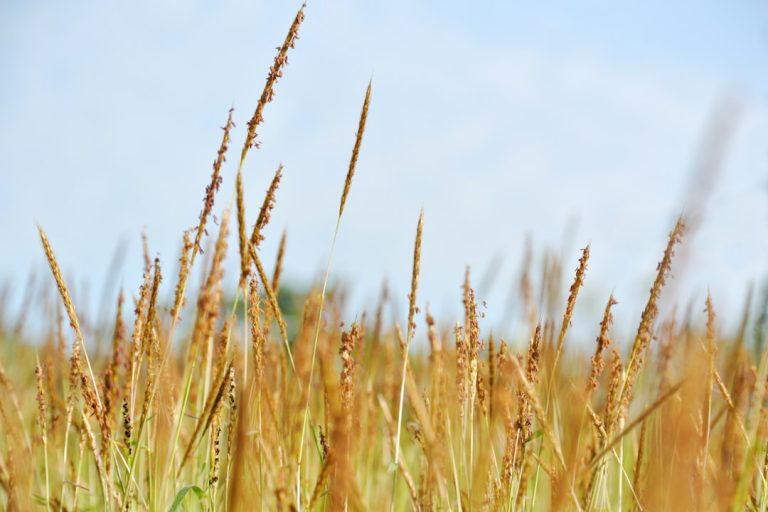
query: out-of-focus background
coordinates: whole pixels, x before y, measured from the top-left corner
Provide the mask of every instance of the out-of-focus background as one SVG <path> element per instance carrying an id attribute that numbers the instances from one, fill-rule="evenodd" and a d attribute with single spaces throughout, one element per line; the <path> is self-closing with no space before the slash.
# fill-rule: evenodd
<path id="1" fill-rule="evenodd" d="M 270 265 L 282 230 L 287 229 L 286 280 L 300 290 L 323 272 L 365 87 L 372 77 L 373 93 L 369 122 L 340 234 L 331 276 L 350 292 L 349 317 L 373 304 L 385 279 L 405 311 L 416 219 L 422 206 L 426 214 L 420 300 L 447 322 L 459 316 L 463 269 L 469 264 L 481 299 L 488 301 L 483 329 L 514 330 L 518 322 L 517 282 L 528 235 L 534 252 L 536 280 L 544 252 L 560 255 L 564 262 L 563 299 L 582 246 L 591 242 L 592 255 L 573 328 L 591 335 L 598 328 L 596 312 L 612 290 L 621 303 L 614 309 L 620 333 L 634 329 L 669 231 L 680 211 L 693 212 L 697 226 L 677 255 L 674 286 L 665 291 L 668 301 L 701 309 L 708 286 L 724 325 L 735 326 L 747 288 L 752 283 L 759 298 L 768 266 L 768 6 L 758 0 L 618 3 L 424 2 L 393 0 L 385 2 L 318 1 L 309 3 L 297 46 L 259 132 L 262 148 L 251 153 L 244 172 L 249 219 L 252 223 L 274 169 L 282 161 L 286 170 L 263 251 Z M 195 225 L 228 108 L 234 105 L 237 127 L 215 211 L 219 214 L 232 195 L 236 157 L 269 67 L 299 2 L 35 2 L 6 0 L 0 4 L 0 282 L 11 283 L 17 306 L 30 270 L 37 270 L 37 281 L 49 280 L 35 225 L 44 226 L 84 309 L 98 310 L 105 292 L 111 306 L 118 285 L 133 293 L 139 284 L 142 264 L 140 234 L 146 228 L 152 254 L 159 254 L 166 267 L 165 293 L 171 294 L 182 231 Z M 234 288 L 236 252 L 233 244 L 227 278 Z M 117 250 L 118 273 L 107 276 Z"/>

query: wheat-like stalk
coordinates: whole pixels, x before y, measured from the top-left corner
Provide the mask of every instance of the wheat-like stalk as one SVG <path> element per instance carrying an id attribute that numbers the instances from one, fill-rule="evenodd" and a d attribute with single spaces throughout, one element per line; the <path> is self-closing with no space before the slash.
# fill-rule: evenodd
<path id="1" fill-rule="evenodd" d="M 345 203 L 351 187 L 352 179 L 354 175 L 359 152 L 365 128 L 371 95 L 371 82 L 369 81 L 366 91 L 352 154 L 349 165 L 340 202 L 339 213 L 337 219 L 320 296 L 317 316 L 312 344 L 310 370 L 306 390 L 306 398 L 303 416 L 301 434 L 297 458 L 296 482 L 300 485 L 301 477 L 301 469 L 304 451 L 304 442 L 310 414 L 309 410 L 312 390 L 312 383 L 314 375 L 317 353 L 317 349 L 328 282 L 334 253 Z"/>
<path id="2" fill-rule="evenodd" d="M 645 360 L 645 353 L 651 341 L 653 325 L 658 315 L 658 301 L 671 269 L 675 246 L 681 242 L 685 229 L 685 220 L 682 215 L 678 218 L 670 235 L 662 258 L 657 267 L 657 275 L 651 288 L 649 297 L 641 316 L 640 324 L 636 333 L 622 386 L 619 400 L 620 408 L 618 412 L 620 417 L 624 416 L 631 400 L 635 378 L 643 365 Z"/>
<path id="3" fill-rule="evenodd" d="M 424 218 L 424 213 L 422 209 L 419 215 L 416 231 L 416 236 L 414 245 L 410 293 L 409 292 L 408 322 L 405 341 L 402 352 L 402 359 L 401 380 L 398 404 L 398 413 L 396 423 L 395 448 L 394 463 L 399 467 L 400 463 L 400 449 L 405 390 L 407 378 L 408 364 L 408 356 L 410 344 L 415 330 L 415 323 L 414 318 L 417 311 L 417 294 L 420 271 L 421 257 L 422 237 Z M 392 500 L 390 508 L 394 507 L 394 500 Z M 393 484 L 393 495 L 396 487 Z"/>
<path id="4" fill-rule="evenodd" d="M 51 272 L 55 281 L 76 338 L 76 342 L 81 347 L 86 363 L 90 379 L 89 385 L 96 401 L 98 414 L 102 414 L 103 405 L 98 392 L 98 387 L 89 358 L 74 305 L 71 299 L 64 281 L 57 261 L 49 241 L 41 226 L 38 225 L 38 231 Z"/>
<path id="5" fill-rule="evenodd" d="M 369 81 L 366 91 L 362 109 L 360 115 L 357 133 L 344 184 L 339 206 L 339 210 L 338 219 L 342 216 L 354 175 L 361 146 L 367 120 L 371 94 L 372 81 Z"/>
<path id="6" fill-rule="evenodd" d="M 197 253 L 201 252 L 201 242 L 202 236 L 206 231 L 206 226 L 208 218 L 213 208 L 216 194 L 222 184 L 221 168 L 226 159 L 226 155 L 230 140 L 230 132 L 234 126 L 233 117 L 234 109 L 230 108 L 228 112 L 228 116 L 225 124 L 222 128 L 223 132 L 222 139 L 213 164 L 213 170 L 210 183 L 206 188 L 205 192 L 203 208 L 199 217 L 199 222 L 195 232 L 195 236 L 193 244 L 194 249 L 191 266 Z M 149 266 L 148 260 L 145 266 Z"/>

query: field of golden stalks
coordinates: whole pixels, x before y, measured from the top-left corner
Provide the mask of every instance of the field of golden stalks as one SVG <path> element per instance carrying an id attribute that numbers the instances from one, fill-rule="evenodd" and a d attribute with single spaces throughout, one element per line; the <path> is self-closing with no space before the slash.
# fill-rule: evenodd
<path id="1" fill-rule="evenodd" d="M 230 148 L 234 111 L 229 111 L 195 228 L 183 234 L 179 262 L 154 260 L 145 242 L 143 280 L 117 297 L 109 330 L 80 315 L 55 253 L 57 235 L 38 228 L 42 248 L 51 270 L 49 285 L 58 289 L 58 304 L 50 306 L 42 339 L 28 339 L 22 315 L 0 322 L 0 507 L 6 510 L 245 510 L 454 510 L 458 511 L 609 510 L 766 510 L 768 506 L 768 349 L 747 342 L 760 319 L 749 318 L 749 300 L 736 333 L 723 334 L 711 297 L 684 315 L 660 310 L 660 301 L 675 264 L 675 249 L 686 240 L 686 217 L 669 226 L 668 243 L 658 248 L 658 264 L 633 337 L 620 341 L 612 337 L 613 296 L 605 297 L 602 317 L 592 319 L 594 343 L 587 349 L 569 344 L 569 329 L 580 290 L 589 273 L 590 246 L 583 247 L 566 297 L 553 298 L 563 271 L 551 262 L 539 280 L 528 265 L 520 278 L 518 295 L 528 332 L 526 339 L 504 340 L 485 331 L 469 268 L 462 287 L 463 321 L 451 326 L 434 318 L 420 301 L 419 284 L 424 214 L 413 220 L 413 256 L 406 324 L 386 323 L 384 311 L 394 303 L 384 289 L 376 310 L 360 313 L 350 326 L 341 322 L 341 298 L 328 286 L 336 237 L 342 232 L 346 200 L 353 190 L 369 109 L 376 108 L 374 83 L 361 92 L 362 107 L 346 175 L 340 170 L 338 215 L 325 277 L 305 295 L 298 315 L 285 310 L 280 299 L 284 243 L 275 258 L 260 251 L 284 169 L 278 168 L 257 212 L 247 211 L 243 178 L 247 157 L 258 151 L 260 126 L 298 37 L 305 12 L 301 7 L 276 55 L 241 147 Z M 222 180 L 234 180 L 236 193 L 228 202 L 217 195 Z M 165 304 L 158 297 L 163 287 L 175 290 L 173 302 Z M 223 273 L 225 259 L 237 262 L 238 272 Z M 536 296 L 566 307 L 555 313 Z M 238 290 L 232 299 L 225 293 L 227 280 Z M 192 272 L 205 276 L 193 290 Z M 238 164 L 231 172 L 224 164 L 227 156 Z M 228 247 L 231 229 L 238 247 Z"/>

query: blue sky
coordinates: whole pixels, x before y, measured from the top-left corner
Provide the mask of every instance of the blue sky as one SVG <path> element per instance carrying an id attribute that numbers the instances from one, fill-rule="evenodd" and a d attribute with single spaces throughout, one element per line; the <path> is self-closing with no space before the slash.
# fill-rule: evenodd
<path id="1" fill-rule="evenodd" d="M 486 295 L 489 313 L 484 328 L 496 328 L 519 265 L 526 235 L 530 233 L 537 255 L 547 246 L 564 252 L 567 281 L 583 244 L 592 243 L 592 258 L 575 326 L 590 334 L 599 320 L 593 314 L 612 290 L 618 296 L 617 330 L 633 330 L 674 216 L 687 207 L 687 185 L 703 135 L 718 105 L 737 104 L 740 113 L 700 230 L 687 241 L 685 263 L 670 294 L 683 304 L 690 296 L 701 302 L 708 286 L 725 324 L 734 319 L 749 283 L 762 280 L 768 270 L 768 3 L 755 1 L 711 2 L 420 2 L 395 0 L 386 2 L 311 1 L 299 41 L 261 128 L 262 149 L 251 154 L 244 175 L 251 223 L 277 163 L 285 163 L 285 176 L 263 252 L 270 264 L 281 229 L 288 229 L 287 276 L 304 284 L 324 268 L 365 85 L 373 78 L 373 96 L 368 128 L 337 248 L 333 277 L 348 282 L 355 305 L 370 305 L 386 277 L 404 306 L 418 209 L 426 209 L 421 298 L 447 321 L 457 316 L 464 265 L 470 265 L 478 282 L 491 262 L 499 262 L 498 278 Z M 6 244 L 0 254 L 0 280 L 11 279 L 21 288 L 30 267 L 42 269 L 43 259 L 34 224 L 39 221 L 47 231 L 62 264 L 77 284 L 90 282 L 91 297 L 98 297 L 114 250 L 124 239 L 126 261 L 118 281 L 134 291 L 140 275 L 140 232 L 146 227 L 152 251 L 160 254 L 170 275 L 182 231 L 195 223 L 228 107 L 235 106 L 234 148 L 240 145 L 271 61 L 299 4 L 295 2 L 160 2 L 4 2 L 0 8 L 0 211 Z M 231 198 L 235 156 L 226 165 L 218 210 Z"/>

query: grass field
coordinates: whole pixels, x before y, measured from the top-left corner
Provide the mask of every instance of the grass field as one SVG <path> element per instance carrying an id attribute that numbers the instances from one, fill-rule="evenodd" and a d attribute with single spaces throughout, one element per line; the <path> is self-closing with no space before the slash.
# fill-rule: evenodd
<path id="1" fill-rule="evenodd" d="M 338 219 L 324 279 L 301 298 L 304 307 L 295 315 L 279 307 L 284 243 L 275 258 L 260 251 L 283 171 L 278 168 L 255 219 L 247 219 L 242 177 L 247 157 L 258 150 L 258 130 L 298 36 L 304 8 L 294 19 L 272 65 L 239 154 L 230 149 L 234 112 L 229 111 L 195 228 L 180 235 L 183 249 L 178 261 L 154 261 L 145 242 L 144 280 L 117 298 L 109 326 L 79 315 L 52 245 L 41 226 L 40 239 L 58 294 L 41 335 L 31 340 L 24 327 L 28 301 L 16 318 L 3 317 L 0 329 L 0 503 L 5 510 L 535 510 L 766 510 L 768 503 L 768 410 L 766 406 L 768 354 L 758 334 L 765 318 L 751 318 L 749 298 L 736 333 L 722 334 L 711 297 L 686 314 L 660 312 L 660 301 L 674 265 L 674 249 L 685 242 L 686 220 L 682 215 L 670 230 L 633 337 L 624 341 L 612 339 L 613 296 L 605 297 L 604 314 L 593 320 L 595 340 L 587 352 L 569 343 L 569 329 L 580 290 L 588 272 L 590 247 L 583 249 L 566 296 L 557 297 L 562 269 L 551 261 L 541 276 L 534 274 L 530 260 L 520 277 L 518 298 L 529 335 L 524 339 L 505 340 L 485 332 L 469 268 L 463 286 L 464 319 L 455 325 L 442 323 L 420 308 L 419 281 L 424 214 L 403 229 L 415 234 L 406 325 L 388 324 L 384 312 L 393 302 L 384 289 L 376 310 L 360 313 L 353 325 L 343 325 L 341 300 L 328 286 L 336 237 L 343 232 L 344 206 L 351 193 L 369 108 L 375 101 L 372 84 L 365 90 L 348 170 L 340 170 Z M 236 193 L 225 207 L 217 194 L 222 179 L 234 179 Z M 158 299 L 161 288 L 176 290 L 172 303 Z M 204 276 L 198 287 L 189 276 L 195 271 Z M 227 155 L 238 164 L 231 171 L 224 165 Z M 565 310 L 547 315 L 564 298 Z M 226 259 L 238 272 L 223 273 Z M 231 229 L 238 247 L 228 247 Z M 224 290 L 237 289 L 233 300 Z"/>

